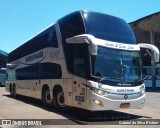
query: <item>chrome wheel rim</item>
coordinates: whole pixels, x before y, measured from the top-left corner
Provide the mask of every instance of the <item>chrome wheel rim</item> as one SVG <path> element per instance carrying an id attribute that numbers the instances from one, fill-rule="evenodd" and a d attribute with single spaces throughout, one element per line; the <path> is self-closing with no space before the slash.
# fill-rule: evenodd
<path id="1" fill-rule="evenodd" d="M 47 90 L 45 94 L 45 100 L 47 104 L 51 104 L 52 102 L 52 101 L 49 90 Z"/>
<path id="2" fill-rule="evenodd" d="M 59 106 L 61 107 L 65 107 L 65 106 L 64 93 L 61 91 L 60 91 L 57 96 L 57 101 Z"/>

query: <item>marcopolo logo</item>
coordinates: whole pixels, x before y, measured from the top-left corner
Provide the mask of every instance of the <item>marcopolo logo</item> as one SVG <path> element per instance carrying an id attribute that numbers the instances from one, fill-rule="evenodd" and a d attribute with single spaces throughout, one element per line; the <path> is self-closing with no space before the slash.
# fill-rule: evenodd
<path id="1" fill-rule="evenodd" d="M 33 54 L 27 57 L 26 58 L 26 62 L 34 61 L 35 60 L 43 57 L 43 51 L 40 51 L 40 52 Z"/>

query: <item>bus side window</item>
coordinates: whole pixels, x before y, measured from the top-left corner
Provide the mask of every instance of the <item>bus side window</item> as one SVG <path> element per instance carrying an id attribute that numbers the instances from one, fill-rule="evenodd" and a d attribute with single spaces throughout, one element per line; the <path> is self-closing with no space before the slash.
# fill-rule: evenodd
<path id="1" fill-rule="evenodd" d="M 53 27 L 51 31 L 48 35 L 48 40 L 49 46 L 53 47 L 58 48 L 58 42 L 55 28 Z"/>
<path id="2" fill-rule="evenodd" d="M 74 58 L 74 68 L 75 74 L 85 77 L 85 63 L 83 58 Z"/>
<path id="3" fill-rule="evenodd" d="M 41 66 L 41 79 L 61 79 L 62 75 L 62 72 L 61 65 L 54 63 L 42 63 Z"/>

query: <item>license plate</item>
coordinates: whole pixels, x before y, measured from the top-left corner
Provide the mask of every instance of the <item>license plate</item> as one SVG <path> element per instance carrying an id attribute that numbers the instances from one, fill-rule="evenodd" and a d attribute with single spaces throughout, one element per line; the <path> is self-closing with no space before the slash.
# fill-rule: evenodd
<path id="1" fill-rule="evenodd" d="M 120 106 L 120 108 L 126 108 L 130 107 L 130 103 L 121 103 Z"/>

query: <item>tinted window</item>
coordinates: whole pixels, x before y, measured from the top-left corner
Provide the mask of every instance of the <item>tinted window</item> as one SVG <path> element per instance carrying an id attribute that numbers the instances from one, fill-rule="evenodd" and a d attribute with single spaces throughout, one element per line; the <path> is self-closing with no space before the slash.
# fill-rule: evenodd
<path id="1" fill-rule="evenodd" d="M 66 43 L 65 39 L 78 35 L 86 33 L 85 32 L 85 30 L 83 20 L 81 15 L 79 11 L 78 13 L 73 14 L 69 16 L 67 16 L 60 20 L 59 21 L 60 28 L 61 32 L 62 40 L 65 56 L 67 63 L 67 67 L 69 71 L 78 75 L 84 76 L 85 72 L 84 70 L 84 66 L 83 62 L 85 57 L 87 57 L 88 54 L 85 53 L 88 51 L 87 46 L 84 46 L 84 44 L 72 44 Z M 82 54 L 84 55 L 79 55 Z"/>
<path id="2" fill-rule="evenodd" d="M 136 42 L 134 34 L 130 26 L 123 20 L 119 18 L 112 16 L 104 14 L 91 12 L 85 11 L 82 12 L 84 18 L 86 29 L 86 33 L 92 34 L 93 35 L 98 38 L 108 40 L 117 42 L 126 43 L 135 44 Z"/>
<path id="3" fill-rule="evenodd" d="M 44 79 L 60 79 L 62 76 L 61 66 L 59 64 L 51 63 L 42 63 L 41 66 L 42 73 L 41 74 L 41 78 Z"/>
<path id="4" fill-rule="evenodd" d="M 60 26 L 61 35 L 63 40 L 63 44 L 65 41 L 65 39 L 78 35 L 86 33 L 85 32 L 85 30 L 83 20 L 81 15 L 79 11 L 78 13 L 76 13 L 70 16 L 65 17 L 58 22 Z"/>
<path id="5" fill-rule="evenodd" d="M 80 76 L 85 77 L 87 77 L 90 71 L 89 64 L 89 54 L 88 45 L 86 44 L 73 44 L 68 47 L 67 48 L 67 52 L 66 59 L 68 60 L 67 62 L 68 70 L 73 73 Z"/>
<path id="6" fill-rule="evenodd" d="M 25 56 L 37 51 L 47 47 L 56 47 L 56 48 L 58 47 L 58 43 L 57 39 L 56 32 L 55 28 L 53 26 L 49 28 L 44 31 L 35 37 L 24 44 L 9 54 L 8 58 L 8 62 L 10 62 Z"/>
<path id="7" fill-rule="evenodd" d="M 39 67 L 38 65 L 32 65 L 34 66 L 30 66 L 23 68 L 17 69 L 16 72 L 16 79 L 19 80 L 35 79 L 39 79 L 40 72 Z"/>
<path id="8" fill-rule="evenodd" d="M 37 79 L 60 79 L 62 76 L 61 66 L 59 64 L 51 63 L 40 63 L 42 64 L 38 64 L 22 68 L 16 70 L 16 79 L 18 80 L 22 80 Z"/>

